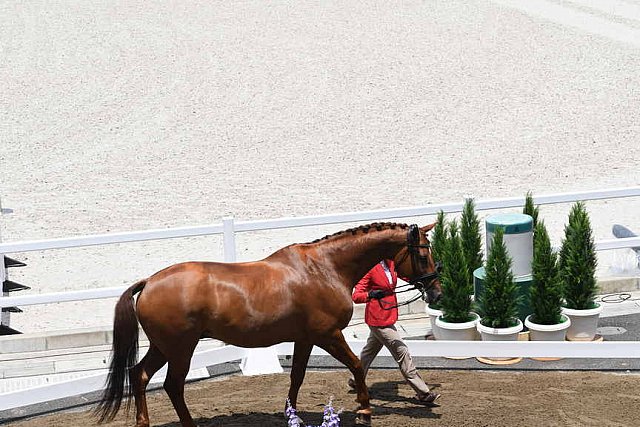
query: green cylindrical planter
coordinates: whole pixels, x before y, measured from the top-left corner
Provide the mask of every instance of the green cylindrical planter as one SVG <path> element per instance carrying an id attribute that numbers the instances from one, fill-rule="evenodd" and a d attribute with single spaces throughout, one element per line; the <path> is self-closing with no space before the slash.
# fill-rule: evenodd
<path id="1" fill-rule="evenodd" d="M 518 305 L 518 317 L 524 324 L 526 317 L 532 313 L 532 310 L 529 303 L 529 294 L 533 276 L 529 275 L 524 276 L 514 277 L 514 280 L 518 289 L 518 296 L 520 296 L 520 302 Z M 476 301 L 477 301 L 484 288 L 485 268 L 481 267 L 474 271 L 474 296 Z"/>

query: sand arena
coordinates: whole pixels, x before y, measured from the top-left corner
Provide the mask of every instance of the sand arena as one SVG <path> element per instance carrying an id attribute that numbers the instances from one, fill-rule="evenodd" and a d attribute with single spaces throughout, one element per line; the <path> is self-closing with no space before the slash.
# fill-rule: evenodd
<path id="1" fill-rule="evenodd" d="M 530 190 L 537 194 L 639 185 L 640 179 L 639 109 L 640 67 L 638 45 L 558 22 L 489 1 L 411 2 L 395 5 L 375 1 L 299 4 L 295 2 L 151 4 L 131 0 L 114 5 L 37 2 L 1 6 L 0 17 L 0 103 L 3 117 L 0 129 L 0 199 L 15 212 L 0 218 L 3 242 L 214 223 L 229 214 L 239 219 L 274 218 L 427 204 L 459 200 L 466 194 L 481 198 L 519 196 Z M 210 237 L 67 250 L 14 254 L 29 266 L 12 272 L 12 279 L 32 287 L 36 293 L 128 284 L 176 261 L 221 259 L 221 239 Z M 12 317 L 12 327 L 29 332 L 111 324 L 112 299 L 59 305 L 30 306 Z M 239 260 L 258 259 L 289 243 L 311 240 L 351 225 L 345 224 L 238 236 Z M 610 238 L 611 223 L 617 222 L 640 228 L 636 199 L 589 203 L 596 238 Z M 569 14 L 589 13 L 612 28 L 640 31 L 638 15 L 620 16 L 568 5 Z M 568 207 L 560 205 L 542 209 L 554 241 L 559 242 Z"/>

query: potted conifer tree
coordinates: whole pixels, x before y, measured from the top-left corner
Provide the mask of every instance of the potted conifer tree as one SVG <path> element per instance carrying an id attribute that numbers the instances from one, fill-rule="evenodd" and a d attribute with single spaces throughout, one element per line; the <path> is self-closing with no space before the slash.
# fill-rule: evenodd
<path id="1" fill-rule="evenodd" d="M 480 223 L 475 212 L 475 204 L 473 198 L 466 198 L 461 217 L 461 223 L 460 230 L 464 254 L 467 262 L 467 266 L 469 273 L 469 279 L 473 287 L 473 275 L 474 271 L 482 266 L 482 260 L 483 256 L 482 249 L 482 238 L 480 232 Z"/>
<path id="2" fill-rule="evenodd" d="M 432 231 L 431 244 L 431 250 L 432 256 L 435 262 L 442 261 L 443 256 L 444 248 L 446 244 L 446 218 L 444 212 L 440 210 L 437 215 L 436 223 Z"/>
<path id="3" fill-rule="evenodd" d="M 523 214 L 526 214 L 532 217 L 534 230 L 537 223 L 539 212 L 539 208 L 534 205 L 533 197 L 530 191 L 526 193 L 525 201 L 525 205 L 523 209 Z"/>
<path id="4" fill-rule="evenodd" d="M 518 307 L 519 300 L 517 287 L 511 269 L 512 260 L 508 254 L 504 241 L 504 230 L 499 226 L 494 233 L 486 264 L 485 271 L 484 287 L 477 302 L 481 318 L 477 324 L 477 328 L 483 340 L 517 340 L 519 332 L 524 328 L 522 322 L 518 317 Z"/>
<path id="5" fill-rule="evenodd" d="M 583 203 L 578 202 L 573 205 L 569 215 L 569 220 L 565 228 L 565 234 L 560 253 L 559 267 L 564 293 L 565 305 L 562 312 L 571 319 L 571 325 L 567 331 L 567 339 L 574 341 L 592 341 L 595 337 L 599 317 L 603 307 L 595 302 L 597 291 L 597 283 L 595 275 L 597 264 L 594 241 L 589 216 Z"/>
<path id="6" fill-rule="evenodd" d="M 440 307 L 443 313 L 436 318 L 436 325 L 440 329 L 441 339 L 446 340 L 473 340 L 477 339 L 476 326 L 479 316 L 472 311 L 472 298 L 473 288 L 468 276 L 468 269 L 457 224 L 455 220 L 448 226 L 447 238 L 443 255 L 443 261 L 446 266 L 443 271 L 440 280 L 442 288 L 442 296 L 440 300 Z"/>
<path id="7" fill-rule="evenodd" d="M 563 301 L 562 284 L 557 265 L 557 255 L 552 249 L 548 233 L 543 221 L 537 221 L 534 231 L 534 250 L 532 264 L 532 283 L 529 296 L 532 313 L 525 320 L 525 326 L 530 330 L 530 339 L 534 341 L 564 341 L 567 330 L 571 324 L 569 317 L 562 313 L 562 305 Z"/>
<path id="8" fill-rule="evenodd" d="M 435 262 L 440 262 L 443 270 L 445 267 L 443 261 L 443 255 L 446 244 L 446 221 L 444 212 L 440 211 L 437 216 L 436 223 L 432 231 L 431 240 L 431 250 L 432 256 Z M 441 335 L 439 327 L 436 324 L 436 318 L 443 314 L 440 308 L 439 302 L 425 304 L 425 310 L 430 319 L 431 327 L 433 336 L 436 340 L 441 339 Z"/>

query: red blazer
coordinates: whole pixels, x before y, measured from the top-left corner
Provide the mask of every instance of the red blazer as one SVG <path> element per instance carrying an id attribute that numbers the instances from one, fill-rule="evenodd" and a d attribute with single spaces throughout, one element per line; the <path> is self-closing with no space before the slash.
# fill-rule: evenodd
<path id="1" fill-rule="evenodd" d="M 393 260 L 385 260 L 392 276 L 392 283 L 389 282 L 384 270 L 380 263 L 376 264 L 355 286 L 352 298 L 355 303 L 366 303 L 365 316 L 365 323 L 370 326 L 375 326 L 380 327 L 393 325 L 398 320 L 398 312 L 397 308 L 386 310 L 382 308 L 378 300 L 370 300 L 368 297 L 368 291 L 380 289 L 388 292 L 391 294 L 381 299 L 383 308 L 397 305 L 397 299 L 395 293 L 391 293 L 396 289 L 398 275 L 395 270 L 395 266 Z"/>

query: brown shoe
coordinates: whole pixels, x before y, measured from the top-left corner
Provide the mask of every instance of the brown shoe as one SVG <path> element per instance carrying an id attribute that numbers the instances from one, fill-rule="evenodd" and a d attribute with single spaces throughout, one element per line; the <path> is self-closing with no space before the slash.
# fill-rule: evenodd
<path id="1" fill-rule="evenodd" d="M 417 396 L 418 401 L 428 406 L 435 407 L 439 406 L 439 404 L 435 402 L 442 396 L 438 393 L 430 391 L 428 393 L 420 395 Z"/>
<path id="2" fill-rule="evenodd" d="M 354 380 L 353 378 L 349 378 L 348 383 L 349 388 L 353 390 L 357 389 L 356 388 L 356 385 Z"/>

